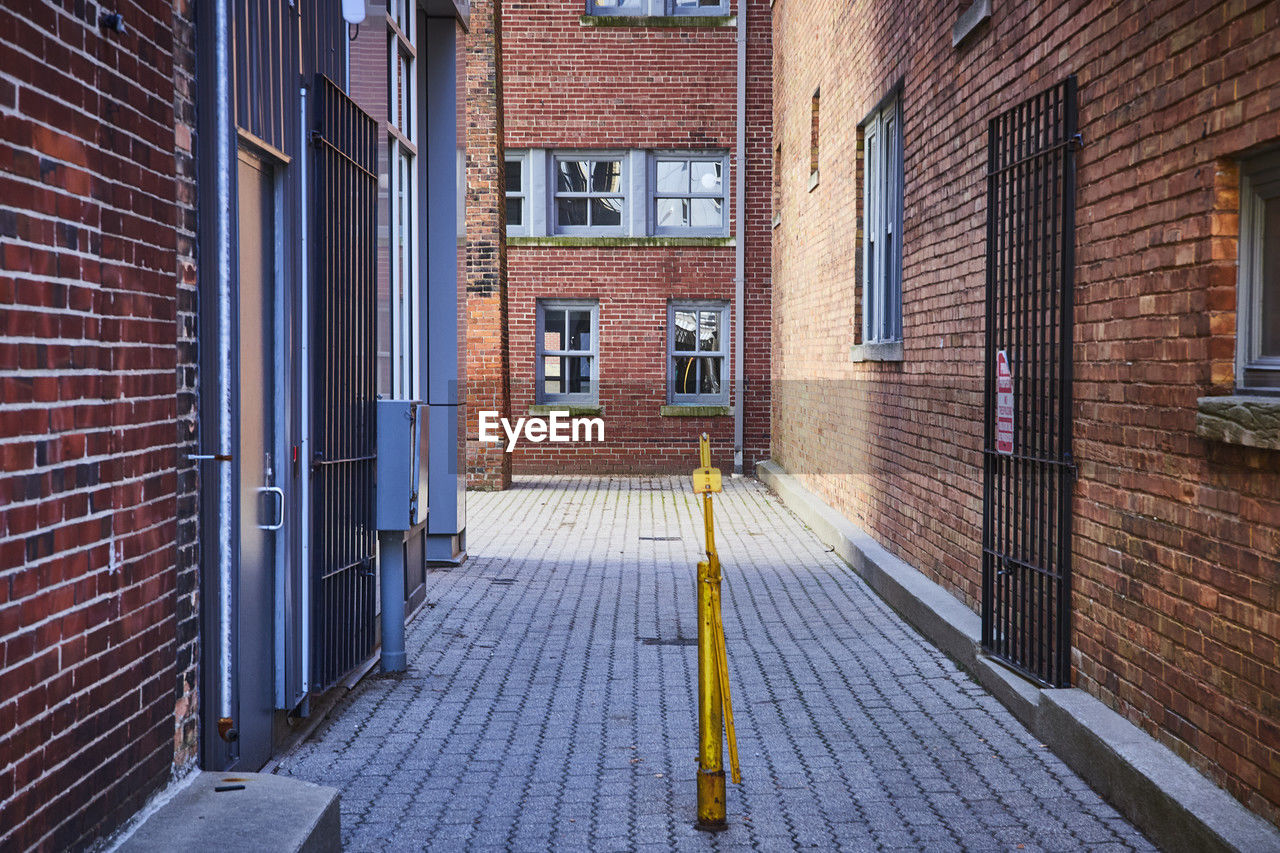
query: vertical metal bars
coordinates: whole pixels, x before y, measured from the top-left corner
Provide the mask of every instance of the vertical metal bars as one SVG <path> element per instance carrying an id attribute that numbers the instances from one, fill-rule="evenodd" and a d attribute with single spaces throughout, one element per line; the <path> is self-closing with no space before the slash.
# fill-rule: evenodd
<path id="1" fill-rule="evenodd" d="M 1071 415 L 1076 115 L 1076 80 L 1073 76 L 989 120 L 988 158 L 982 643 L 988 652 L 1043 686 L 1070 685 L 1070 586 L 1071 500 L 1075 470 L 1071 453 Z M 997 353 L 1006 353 L 1012 372 L 1013 452 L 997 450 Z"/>
<path id="2" fill-rule="evenodd" d="M 373 419 L 376 396 L 376 291 L 377 123 L 327 77 L 319 76 L 317 85 L 313 211 L 317 236 L 312 281 L 312 472 L 312 688 L 324 690 L 372 653 L 377 641 L 375 563 L 376 532 L 373 527 L 376 438 Z"/>

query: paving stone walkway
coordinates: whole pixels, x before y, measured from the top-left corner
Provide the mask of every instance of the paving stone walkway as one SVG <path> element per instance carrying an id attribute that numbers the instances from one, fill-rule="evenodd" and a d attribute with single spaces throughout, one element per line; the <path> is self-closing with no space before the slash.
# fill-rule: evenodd
<path id="1" fill-rule="evenodd" d="M 730 480 L 717 502 L 718 542 L 725 567 L 724 612 L 743 779 L 728 791 L 729 830 L 716 836 L 695 832 L 696 678 L 694 568 L 701 551 L 701 511 L 684 478 L 566 478 L 521 479 L 510 492 L 468 495 L 470 560 L 458 568 L 428 574 L 427 602 L 408 630 L 409 672 L 402 677 L 367 676 L 308 741 L 281 762 L 279 772 L 339 787 L 346 849 L 575 851 L 580 850 L 1151 850 L 1150 844 L 952 663 L 918 636 L 756 480 Z"/>

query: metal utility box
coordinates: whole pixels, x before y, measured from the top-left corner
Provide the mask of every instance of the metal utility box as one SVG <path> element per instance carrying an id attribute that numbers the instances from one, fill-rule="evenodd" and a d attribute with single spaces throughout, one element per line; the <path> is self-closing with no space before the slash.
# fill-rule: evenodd
<path id="1" fill-rule="evenodd" d="M 379 530 L 397 531 L 410 529 L 426 521 L 428 513 L 428 414 L 426 405 L 418 401 L 398 400 L 377 400 L 377 450 L 376 525 Z"/>

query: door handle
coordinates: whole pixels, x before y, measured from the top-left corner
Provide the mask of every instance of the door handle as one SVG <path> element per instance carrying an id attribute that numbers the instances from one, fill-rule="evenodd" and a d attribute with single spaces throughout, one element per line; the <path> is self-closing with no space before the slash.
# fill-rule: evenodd
<path id="1" fill-rule="evenodd" d="M 270 531 L 280 530 L 284 523 L 284 505 L 285 501 L 283 489 L 279 487 L 263 487 L 258 490 L 260 495 L 264 493 L 274 495 L 276 499 L 275 504 L 275 522 L 270 524 L 264 524 L 260 523 L 257 525 L 259 529 Z"/>

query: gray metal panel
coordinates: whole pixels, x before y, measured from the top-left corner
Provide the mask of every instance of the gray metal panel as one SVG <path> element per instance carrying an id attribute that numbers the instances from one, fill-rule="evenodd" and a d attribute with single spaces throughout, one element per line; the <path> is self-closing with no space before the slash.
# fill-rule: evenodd
<path id="1" fill-rule="evenodd" d="M 427 533 L 451 535 L 461 532 L 465 527 L 465 464 L 460 464 L 458 448 L 459 407 L 448 405 L 430 405 L 428 422 L 432 438 L 430 443 L 428 464 L 430 505 L 427 521 Z"/>
<path id="2" fill-rule="evenodd" d="M 426 21 L 426 85 L 421 87 L 426 106 L 419 113 L 425 117 L 426 167 L 421 170 L 425 184 L 423 209 L 425 222 L 421 267 L 426 273 L 427 299 L 423 301 L 424 316 L 419 327 L 427 330 L 426 365 L 423 371 L 424 399 L 432 405 L 458 403 L 460 360 L 459 354 L 460 271 L 458 260 L 458 242 L 459 222 L 455 200 L 460 190 L 457 165 L 459 140 L 456 123 L 458 108 L 457 88 L 459 80 L 456 64 L 458 25 L 454 19 L 434 18 Z M 445 441 L 452 441 L 442 433 L 433 433 Z"/>
<path id="3" fill-rule="evenodd" d="M 427 459 L 424 454 L 428 451 L 426 439 L 429 434 L 426 406 L 416 401 L 396 400 L 378 400 L 377 405 L 377 467 L 375 524 L 378 530 L 408 530 L 425 520 L 427 512 Z"/>
<path id="4" fill-rule="evenodd" d="M 549 155 L 546 149 L 530 149 L 527 160 L 529 175 L 527 179 L 528 191 L 526 214 L 529 218 L 529 236 L 547 236 L 549 232 L 548 222 L 549 214 L 549 197 L 547 180 Z"/>

